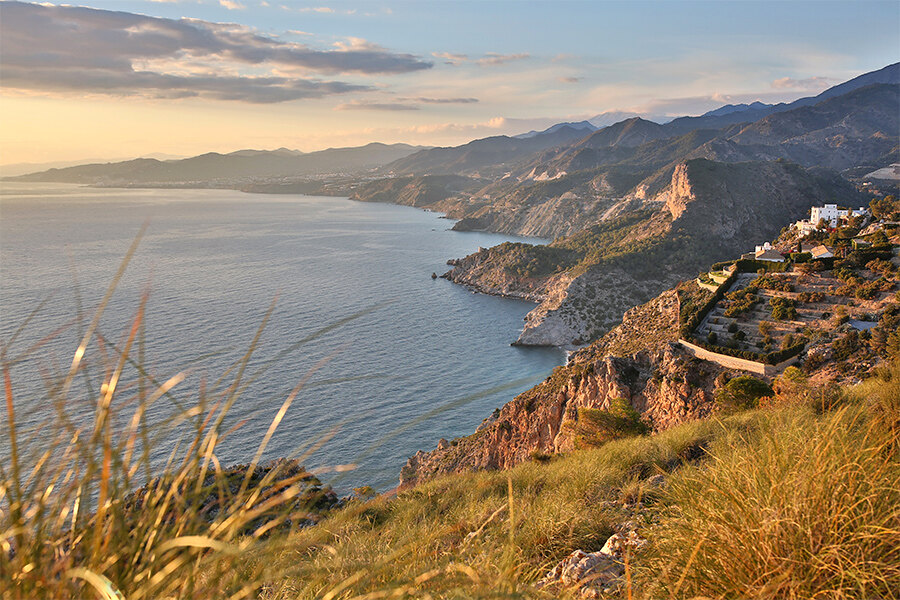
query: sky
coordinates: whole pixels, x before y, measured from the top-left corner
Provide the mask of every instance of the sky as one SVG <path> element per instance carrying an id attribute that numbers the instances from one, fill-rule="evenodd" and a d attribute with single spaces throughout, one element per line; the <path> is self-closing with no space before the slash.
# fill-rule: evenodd
<path id="1" fill-rule="evenodd" d="M 0 1 L 0 164 L 86 159 L 120 159 L 155 154 L 189 156 L 211 151 L 288 148 L 306 151 L 376 142 L 447 146 L 491 135 L 511 135 L 617 110 L 656 118 L 699 114 L 729 103 L 791 101 L 900 60 L 900 2 L 889 0 L 755 2 L 750 0 L 686 1 L 439 1 L 143 0 L 88 0 L 86 5 Z"/>

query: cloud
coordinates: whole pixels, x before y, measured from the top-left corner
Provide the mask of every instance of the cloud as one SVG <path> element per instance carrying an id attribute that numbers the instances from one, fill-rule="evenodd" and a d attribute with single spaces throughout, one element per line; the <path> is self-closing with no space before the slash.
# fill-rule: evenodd
<path id="1" fill-rule="evenodd" d="M 411 111 L 422 109 L 418 104 L 436 104 L 440 105 L 453 104 L 463 104 L 478 103 L 478 98 L 441 98 L 418 97 L 414 98 L 399 98 L 395 101 L 391 102 L 381 102 L 369 100 L 355 100 L 336 106 L 334 110 L 367 110 L 390 111 Z"/>
<path id="2" fill-rule="evenodd" d="M 311 12 L 325 14 L 335 13 L 334 9 L 327 7 L 301 7 L 301 8 L 294 9 L 298 12 L 308 13 Z"/>
<path id="3" fill-rule="evenodd" d="M 219 0 L 219 4 L 229 10 L 242 10 L 246 8 L 245 6 L 233 0 Z"/>
<path id="4" fill-rule="evenodd" d="M 476 63 L 482 66 L 494 66 L 503 64 L 514 61 L 523 60 L 530 58 L 530 54 L 527 53 L 511 54 L 486 53 L 483 57 L 477 60 Z"/>
<path id="5" fill-rule="evenodd" d="M 789 77 L 785 77 L 774 80 L 771 85 L 773 89 L 788 90 L 815 91 L 822 91 L 834 84 L 836 80 L 826 77 L 816 76 L 803 79 L 794 79 Z"/>
<path id="6" fill-rule="evenodd" d="M 559 82 L 574 84 L 579 82 L 584 78 L 580 77 L 562 77 L 562 76 L 557 78 Z"/>
<path id="7" fill-rule="evenodd" d="M 72 6 L 44 6 L 15 2 L 3 2 L 0 26 L 0 60 L 5 88 L 40 92 L 123 95 L 137 95 L 158 98 L 201 97 L 259 103 L 278 102 L 372 89 L 368 86 L 319 79 L 310 73 L 330 74 L 351 73 L 367 75 L 407 73 L 430 68 L 433 64 L 410 54 L 395 53 L 358 38 L 326 50 L 265 36 L 248 27 L 189 19 L 174 20 L 127 13 Z M 285 76 L 286 71 L 301 75 Z"/>
<path id="8" fill-rule="evenodd" d="M 396 103 L 384 103 L 361 101 L 353 101 L 338 105 L 333 109 L 342 111 L 347 110 L 365 110 L 388 111 L 412 111 L 419 110 L 418 106 L 412 104 Z"/>
<path id="9" fill-rule="evenodd" d="M 435 98 L 419 97 L 414 99 L 417 102 L 432 104 L 467 104 L 480 102 L 477 98 Z"/>
<path id="10" fill-rule="evenodd" d="M 446 65 L 457 66 L 469 60 L 468 56 L 464 54 L 456 54 L 444 52 L 440 53 L 434 52 L 431 54 L 436 58 L 444 59 Z"/>

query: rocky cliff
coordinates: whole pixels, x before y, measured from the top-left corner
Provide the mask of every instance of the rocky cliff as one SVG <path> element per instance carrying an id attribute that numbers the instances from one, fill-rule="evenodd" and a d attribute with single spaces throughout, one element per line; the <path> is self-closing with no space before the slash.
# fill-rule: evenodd
<path id="1" fill-rule="evenodd" d="M 625 200 L 621 212 L 609 211 L 609 218 L 571 236 L 558 239 L 548 246 L 504 244 L 453 262 L 453 269 L 444 277 L 483 292 L 518 297 L 541 303 L 528 316 L 516 344 L 573 347 L 591 342 L 620 322 L 621 315 L 631 307 L 642 303 L 681 280 L 692 278 L 709 264 L 741 254 L 762 241 L 774 239 L 785 224 L 807 215 L 809 207 L 827 198 L 857 206 L 861 200 L 852 186 L 832 173 L 809 170 L 788 162 L 718 163 L 703 159 L 693 159 L 674 166 L 667 187 L 645 200 Z"/>
<path id="2" fill-rule="evenodd" d="M 651 301 L 626 313 L 622 324 L 589 348 L 574 355 L 569 365 L 559 368 L 543 383 L 515 398 L 489 417 L 473 435 L 448 442 L 443 439 L 432 452 L 420 452 L 410 458 L 401 473 L 401 485 L 408 485 L 442 474 L 467 470 L 507 468 L 531 458 L 536 453 L 554 453 L 570 450 L 575 446 L 581 409 L 608 410 L 615 399 L 623 399 L 639 412 L 642 420 L 654 430 L 666 429 L 676 424 L 706 416 L 711 412 L 716 379 L 721 370 L 717 366 L 699 361 L 684 353 L 675 342 L 678 334 L 679 292 L 670 290 Z M 621 356 L 612 355 L 614 351 L 630 352 Z"/>

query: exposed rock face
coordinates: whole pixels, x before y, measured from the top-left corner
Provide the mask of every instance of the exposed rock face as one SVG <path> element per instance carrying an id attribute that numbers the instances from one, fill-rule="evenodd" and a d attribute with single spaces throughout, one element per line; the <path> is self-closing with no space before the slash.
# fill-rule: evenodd
<path id="1" fill-rule="evenodd" d="M 531 276 L 524 276 L 512 273 L 511 268 L 516 259 L 501 246 L 485 250 L 481 250 L 461 259 L 447 261 L 452 268 L 441 276 L 457 284 L 464 285 L 476 291 L 487 294 L 515 298 L 539 303 L 545 300 L 554 288 L 566 287 L 572 278 L 563 273 L 554 275 L 538 274 Z"/>
<path id="2" fill-rule="evenodd" d="M 643 208 L 619 219 L 622 224 L 601 223 L 584 232 L 554 242 L 551 246 L 530 249 L 534 261 L 557 266 L 526 277 L 517 276 L 511 266 L 524 264 L 522 245 L 502 245 L 455 262 L 447 278 L 487 293 L 518 297 L 541 303 L 526 318 L 526 324 L 516 343 L 523 345 L 553 345 L 570 348 L 593 341 L 617 323 L 625 310 L 644 302 L 682 280 L 689 279 L 709 264 L 739 255 L 762 240 L 773 239 L 784 225 L 805 215 L 812 204 L 840 189 L 845 198 L 855 198 L 855 191 L 845 182 L 835 180 L 833 174 L 825 174 L 782 162 L 718 163 L 704 159 L 693 159 L 674 166 L 668 186 L 647 201 L 627 200 L 614 206 Z M 570 253 L 553 262 L 551 252 Z"/>
<path id="3" fill-rule="evenodd" d="M 719 367 L 692 358 L 671 340 L 677 339 L 678 300 L 673 290 L 628 312 L 623 323 L 591 347 L 574 355 L 569 365 L 559 368 L 543 383 L 515 398 L 479 427 L 476 433 L 427 453 L 421 451 L 411 458 L 401 472 L 401 485 L 409 485 L 441 474 L 470 470 L 508 468 L 529 459 L 534 452 L 554 453 L 572 449 L 575 441 L 574 430 L 579 418 L 578 407 L 606 410 L 613 399 L 622 398 L 628 401 L 654 430 L 662 430 L 683 422 L 705 417 L 712 411 L 716 376 L 722 371 Z M 625 350 L 633 353 L 625 356 L 611 356 L 607 351 Z"/>

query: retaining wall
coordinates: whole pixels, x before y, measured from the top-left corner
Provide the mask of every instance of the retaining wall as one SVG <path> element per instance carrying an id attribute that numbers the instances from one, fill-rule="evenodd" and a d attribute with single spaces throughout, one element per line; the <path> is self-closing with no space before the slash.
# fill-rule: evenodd
<path id="1" fill-rule="evenodd" d="M 782 371 L 783 369 L 797 361 L 798 357 L 793 357 L 782 362 L 776 365 L 772 365 L 731 356 L 710 351 L 687 341 L 683 339 L 678 339 L 679 343 L 690 353 L 697 358 L 716 363 L 726 368 L 741 370 L 769 377 L 773 377 Z"/>

